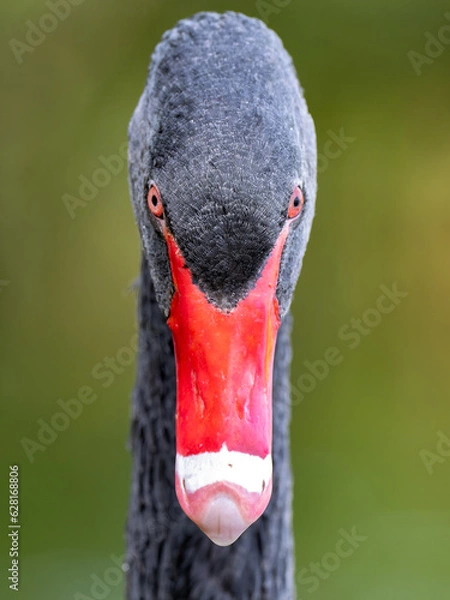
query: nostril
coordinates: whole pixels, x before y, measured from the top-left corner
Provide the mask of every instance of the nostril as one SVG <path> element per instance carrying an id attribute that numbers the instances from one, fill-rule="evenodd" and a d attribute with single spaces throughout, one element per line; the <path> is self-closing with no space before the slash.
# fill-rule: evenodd
<path id="1" fill-rule="evenodd" d="M 263 479 L 262 486 L 262 492 L 264 492 L 266 485 L 265 479 L 264 481 Z"/>

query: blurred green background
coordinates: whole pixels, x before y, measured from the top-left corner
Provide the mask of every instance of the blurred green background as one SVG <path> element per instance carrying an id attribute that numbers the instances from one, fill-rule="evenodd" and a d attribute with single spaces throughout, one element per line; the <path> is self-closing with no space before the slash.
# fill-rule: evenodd
<path id="1" fill-rule="evenodd" d="M 42 40 L 34 33 L 35 48 L 22 46 L 32 23 L 53 28 L 46 1 L 22 0 L 2 5 L 2 177 L 0 285 L 2 426 L 1 507 L 3 524 L 1 598 L 15 594 L 7 589 L 7 465 L 19 463 L 21 476 L 20 598 L 71 599 L 90 598 L 94 574 L 101 579 L 124 549 L 123 535 L 129 490 L 130 456 L 126 448 L 129 426 L 129 399 L 134 377 L 134 360 L 106 389 L 91 371 L 108 356 L 131 356 L 127 349 L 135 330 L 135 296 L 127 290 L 138 272 L 139 240 L 130 205 L 125 164 L 85 206 L 76 206 L 71 216 L 62 199 L 66 193 L 79 198 L 80 175 L 90 180 L 101 164 L 99 157 L 117 154 L 126 139 L 127 124 L 143 88 L 150 54 L 163 32 L 180 19 L 200 10 L 235 10 L 266 19 L 293 56 L 317 129 L 320 166 L 317 214 L 293 308 L 295 316 L 293 382 L 309 371 L 303 362 L 321 360 L 329 346 L 339 347 L 343 360 L 293 407 L 292 444 L 298 598 L 318 600 L 445 600 L 450 597 L 450 446 L 438 438 L 438 431 L 450 437 L 449 392 L 449 299 L 450 27 L 449 4 L 442 1 L 271 0 L 267 2 L 120 0 L 79 2 Z M 49 422 L 62 401 L 75 397 L 82 386 L 91 386 L 98 398 L 49 445 L 35 452 L 30 463 L 23 447 L 23 437 L 37 441 L 38 419 Z M 393 286 L 409 294 L 351 349 L 337 332 L 376 305 L 381 285 Z M 354 529 L 365 538 L 348 558 L 333 559 L 341 529 Z M 120 576 L 103 597 L 113 600 L 124 597 Z M 342 130 L 351 139 L 343 149 L 326 143 Z M 423 63 L 413 68 L 410 50 L 424 55 Z M 321 576 L 310 580 L 313 562 L 321 562 Z M 426 31 L 446 42 L 427 43 Z"/>

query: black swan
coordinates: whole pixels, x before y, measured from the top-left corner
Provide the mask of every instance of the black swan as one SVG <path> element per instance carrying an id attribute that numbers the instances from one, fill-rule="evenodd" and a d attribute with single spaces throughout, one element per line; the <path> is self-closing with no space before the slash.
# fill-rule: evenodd
<path id="1" fill-rule="evenodd" d="M 258 20 L 228 11 L 224 14 L 201 13 L 184 20 L 165 33 L 152 58 L 146 85 L 129 126 L 129 173 L 132 202 L 143 246 L 139 294 L 139 352 L 132 412 L 132 486 L 127 528 L 127 594 L 129 600 L 294 600 L 295 594 L 291 504 L 292 488 L 289 448 L 290 395 L 289 380 L 291 319 L 288 312 L 312 224 L 316 191 L 316 144 L 314 127 L 290 58 L 276 34 Z"/>

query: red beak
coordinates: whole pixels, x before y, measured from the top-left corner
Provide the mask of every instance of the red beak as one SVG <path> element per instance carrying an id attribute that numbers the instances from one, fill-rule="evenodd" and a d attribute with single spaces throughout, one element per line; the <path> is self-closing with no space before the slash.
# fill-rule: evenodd
<path id="1" fill-rule="evenodd" d="M 172 235 L 165 232 L 175 289 L 168 324 L 172 331 L 175 351 L 177 382 L 176 438 L 176 494 L 185 513 L 218 545 L 230 545 L 263 513 L 270 499 L 272 487 L 272 377 L 275 343 L 280 321 L 276 291 L 281 255 L 288 231 L 287 225 L 282 231 L 254 288 L 231 312 L 224 312 L 213 306 L 193 282 L 191 274 Z"/>

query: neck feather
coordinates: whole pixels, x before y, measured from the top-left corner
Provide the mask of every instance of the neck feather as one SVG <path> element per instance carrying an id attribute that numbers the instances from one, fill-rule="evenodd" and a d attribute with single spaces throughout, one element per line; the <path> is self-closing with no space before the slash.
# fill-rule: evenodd
<path id="1" fill-rule="evenodd" d="M 157 304 L 147 264 L 144 258 L 142 262 L 138 309 L 139 329 L 139 347 L 136 383 L 133 394 L 131 438 L 133 458 L 132 483 L 127 526 L 127 559 L 128 565 L 127 600 L 229 600 L 234 599 L 293 600 L 295 596 L 293 577 L 293 542 L 291 513 L 292 485 L 289 452 L 289 428 L 290 414 L 289 381 L 291 317 L 285 317 L 278 334 L 274 366 L 273 417 L 273 496 L 264 515 L 230 547 L 216 547 L 182 512 L 175 495 L 174 479 L 175 451 L 175 416 L 176 382 L 172 335 Z"/>

